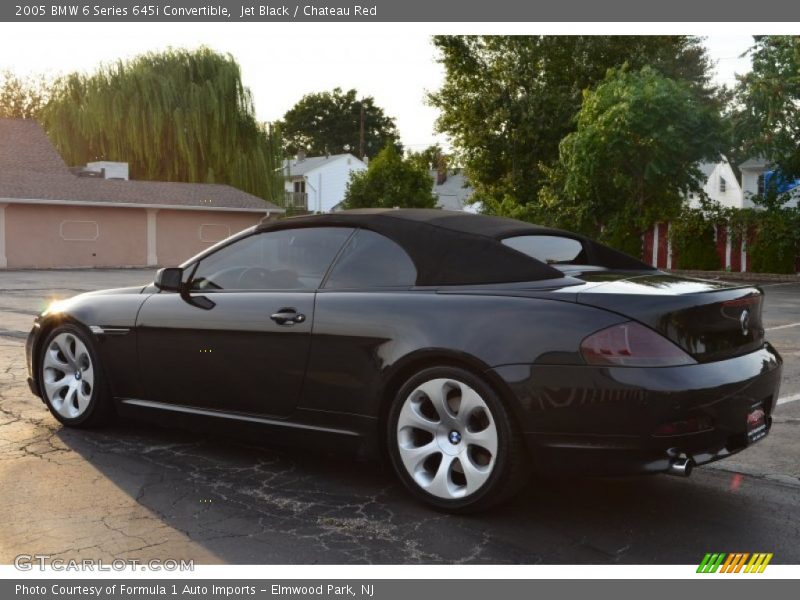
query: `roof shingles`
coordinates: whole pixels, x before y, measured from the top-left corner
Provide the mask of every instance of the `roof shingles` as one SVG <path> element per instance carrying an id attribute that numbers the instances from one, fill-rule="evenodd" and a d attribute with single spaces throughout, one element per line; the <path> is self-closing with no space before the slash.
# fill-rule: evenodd
<path id="1" fill-rule="evenodd" d="M 283 211 L 273 204 L 228 185 L 133 180 L 126 181 L 79 177 L 71 173 L 39 125 L 31 120 L 0 119 L 0 200 L 51 200 L 57 202 L 89 202 L 123 204 L 133 204 L 225 209 L 242 209 L 278 212 Z"/>

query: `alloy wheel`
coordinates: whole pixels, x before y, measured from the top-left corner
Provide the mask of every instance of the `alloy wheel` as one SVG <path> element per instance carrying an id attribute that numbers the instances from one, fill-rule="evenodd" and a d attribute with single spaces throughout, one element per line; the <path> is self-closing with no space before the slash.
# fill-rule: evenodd
<path id="1" fill-rule="evenodd" d="M 44 354 L 43 363 L 43 376 L 44 390 L 53 409 L 63 417 L 69 419 L 74 419 L 81 416 L 89 406 L 93 392 L 95 375 L 91 357 L 86 345 L 76 334 L 64 332 L 57 335 L 50 342 Z"/>
<path id="2" fill-rule="evenodd" d="M 399 414 L 397 424 L 397 442 L 399 455 L 406 470 L 420 488 L 441 499 L 457 499 L 469 496 L 481 488 L 491 475 L 495 466 L 498 444 L 498 430 L 486 401 L 473 388 L 462 382 L 451 378 L 439 378 L 422 383 L 408 395 Z"/>

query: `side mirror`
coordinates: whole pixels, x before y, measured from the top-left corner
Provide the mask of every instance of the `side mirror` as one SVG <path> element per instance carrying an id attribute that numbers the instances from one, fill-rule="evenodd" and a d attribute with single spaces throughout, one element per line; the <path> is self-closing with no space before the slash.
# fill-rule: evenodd
<path id="1" fill-rule="evenodd" d="M 182 287 L 183 269 L 178 267 L 171 267 L 169 268 L 162 268 L 157 271 L 154 283 L 156 287 L 163 291 L 174 292 L 180 292 Z"/>

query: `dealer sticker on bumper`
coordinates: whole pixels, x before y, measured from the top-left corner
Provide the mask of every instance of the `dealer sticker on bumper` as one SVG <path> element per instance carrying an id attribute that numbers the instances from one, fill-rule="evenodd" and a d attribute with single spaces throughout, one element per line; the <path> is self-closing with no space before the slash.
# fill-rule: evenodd
<path id="1" fill-rule="evenodd" d="M 747 416 L 747 435 L 748 443 L 754 443 L 766 436 L 768 430 L 767 425 L 766 413 L 763 408 L 763 405 L 759 403 L 760 404 L 753 406 Z"/>

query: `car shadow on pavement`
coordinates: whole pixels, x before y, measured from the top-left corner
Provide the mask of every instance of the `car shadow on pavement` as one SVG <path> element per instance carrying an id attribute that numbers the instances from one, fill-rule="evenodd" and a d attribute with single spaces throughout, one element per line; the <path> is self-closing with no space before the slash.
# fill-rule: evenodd
<path id="1" fill-rule="evenodd" d="M 165 527 L 186 537 L 182 558 L 213 556 L 220 562 L 243 564 L 458 563 L 697 563 L 706 551 L 738 549 L 776 552 L 776 559 L 798 561 L 798 552 L 775 509 L 797 508 L 797 498 L 791 499 L 786 490 L 767 488 L 758 480 L 699 468 L 690 480 L 667 477 L 551 479 L 534 478 L 512 502 L 480 515 L 459 516 L 436 512 L 412 500 L 385 465 L 357 461 L 353 456 L 298 449 L 274 449 L 265 444 L 243 444 L 222 435 L 207 435 L 120 419 L 109 429 L 94 431 L 58 429 L 57 437 L 145 511 L 163 536 Z M 141 529 L 142 515 L 131 511 L 129 521 L 123 514 L 113 522 L 115 530 Z"/>

